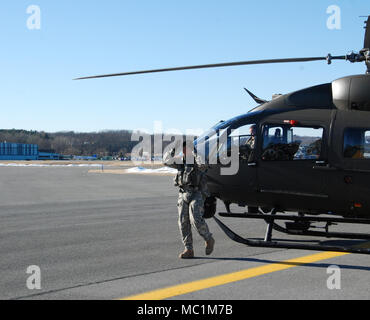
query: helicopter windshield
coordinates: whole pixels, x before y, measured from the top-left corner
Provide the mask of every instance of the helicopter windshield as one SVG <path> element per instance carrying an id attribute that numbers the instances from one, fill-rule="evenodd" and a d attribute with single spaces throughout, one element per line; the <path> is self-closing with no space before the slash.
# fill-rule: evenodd
<path id="1" fill-rule="evenodd" d="M 223 144 L 218 141 L 221 135 L 226 133 L 228 137 L 231 135 L 233 129 L 239 128 L 240 126 L 245 124 L 254 122 L 255 116 L 260 115 L 261 111 L 253 112 L 239 116 L 238 116 L 226 121 L 222 121 L 218 123 L 199 137 L 194 143 L 195 148 L 198 156 L 200 156 L 202 160 L 206 161 L 219 152 L 218 148 L 222 148 Z"/>
<path id="2" fill-rule="evenodd" d="M 227 127 L 229 127 L 232 121 L 233 120 L 229 120 L 227 121 L 221 121 L 201 135 L 195 142 L 195 145 L 203 143 L 207 140 L 211 139 L 213 137 L 221 130 L 227 129 Z"/>
<path id="3" fill-rule="evenodd" d="M 213 137 L 221 131 L 229 129 L 234 129 L 238 128 L 241 124 L 251 123 L 254 122 L 254 118 L 262 113 L 262 111 L 251 111 L 247 114 L 243 114 L 245 115 L 238 116 L 226 121 L 221 121 L 200 136 L 199 136 L 197 140 L 195 140 L 195 145 L 203 143 L 207 140 L 211 139 Z"/>

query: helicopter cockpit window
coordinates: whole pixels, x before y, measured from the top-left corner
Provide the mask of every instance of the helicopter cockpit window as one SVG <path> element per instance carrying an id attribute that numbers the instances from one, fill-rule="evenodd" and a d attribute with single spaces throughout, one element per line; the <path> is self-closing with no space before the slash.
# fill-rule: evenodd
<path id="1" fill-rule="evenodd" d="M 256 138 L 257 128 L 256 124 L 248 124 L 233 130 L 230 135 L 231 141 L 232 144 L 238 146 L 239 150 L 239 157 L 240 161 L 246 162 L 251 161 L 253 156 L 253 152 L 256 147 Z"/>
<path id="2" fill-rule="evenodd" d="M 323 132 L 323 128 L 306 127 L 302 127 L 286 125 L 265 125 L 263 128 L 263 139 L 262 160 L 269 161 L 309 160 L 315 160 L 319 159 L 321 155 Z"/>
<path id="3" fill-rule="evenodd" d="M 344 133 L 344 158 L 361 159 L 370 159 L 370 129 L 352 128 L 347 128 Z"/>

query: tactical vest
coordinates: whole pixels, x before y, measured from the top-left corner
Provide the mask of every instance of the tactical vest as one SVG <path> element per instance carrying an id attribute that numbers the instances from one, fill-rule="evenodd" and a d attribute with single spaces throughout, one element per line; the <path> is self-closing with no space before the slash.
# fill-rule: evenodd
<path id="1" fill-rule="evenodd" d="M 176 185 L 184 189 L 189 188 L 195 189 L 200 187 L 200 183 L 202 178 L 202 173 L 198 170 L 196 166 L 192 165 L 185 165 L 180 169 L 179 169 L 175 179 L 175 185 Z"/>

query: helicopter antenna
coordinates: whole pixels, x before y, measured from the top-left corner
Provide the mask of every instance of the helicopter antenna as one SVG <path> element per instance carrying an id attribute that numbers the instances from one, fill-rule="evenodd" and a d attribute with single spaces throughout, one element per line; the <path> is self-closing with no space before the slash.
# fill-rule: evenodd
<path id="1" fill-rule="evenodd" d="M 248 89 L 244 88 L 244 89 L 252 98 L 255 102 L 259 104 L 263 104 L 269 102 L 269 101 L 259 98 L 250 91 Z"/>

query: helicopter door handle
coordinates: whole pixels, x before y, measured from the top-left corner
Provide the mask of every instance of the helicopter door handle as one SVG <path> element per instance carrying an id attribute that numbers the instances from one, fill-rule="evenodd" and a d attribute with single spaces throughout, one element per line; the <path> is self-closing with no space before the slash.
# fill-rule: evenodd
<path id="1" fill-rule="evenodd" d="M 248 163 L 248 167 L 256 167 L 257 165 L 257 163 L 255 162 L 250 162 L 252 163 Z"/>
<path id="2" fill-rule="evenodd" d="M 323 160 L 319 160 L 315 162 L 317 165 L 327 165 L 327 162 Z"/>
<path id="3" fill-rule="evenodd" d="M 327 161 L 321 160 L 317 160 L 319 161 L 315 161 L 314 169 L 315 168 L 324 168 L 329 167 L 329 163 L 328 165 Z"/>
<path id="4" fill-rule="evenodd" d="M 315 161 L 315 166 L 314 164 L 313 169 L 320 170 L 334 170 L 336 169 L 332 167 L 326 162 L 328 161 L 322 160 L 319 160 Z"/>
<path id="5" fill-rule="evenodd" d="M 318 170 L 333 171 L 339 170 L 335 167 L 333 167 L 328 164 L 324 163 L 326 164 L 322 164 L 314 166 L 313 165 L 313 169 Z"/>

